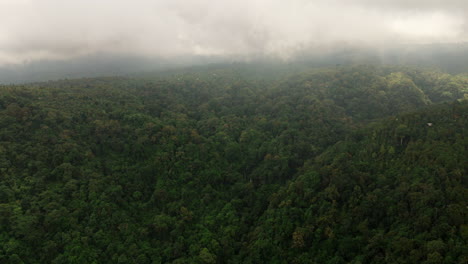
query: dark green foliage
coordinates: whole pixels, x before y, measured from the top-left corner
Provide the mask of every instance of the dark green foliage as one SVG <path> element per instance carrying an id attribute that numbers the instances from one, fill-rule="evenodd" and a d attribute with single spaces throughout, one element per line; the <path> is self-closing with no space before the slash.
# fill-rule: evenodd
<path id="1" fill-rule="evenodd" d="M 424 111 L 388 119 L 370 128 L 355 132 L 347 139 L 339 142 L 303 167 L 296 179 L 277 191 L 267 210 L 259 221 L 259 231 L 250 244 L 255 252 L 262 252 L 261 248 L 255 247 L 256 240 L 281 241 L 284 245 L 275 248 L 276 254 L 263 256 L 272 261 L 277 254 L 292 263 L 302 254 L 309 254 L 309 259 L 323 264 L 333 256 L 339 256 L 342 263 L 463 263 L 466 259 L 466 240 L 461 233 L 467 222 L 466 208 L 467 204 L 466 174 L 467 142 L 464 134 L 468 124 L 468 105 L 466 101 L 434 107 Z M 432 126 L 427 126 L 427 120 L 433 122 Z M 285 218 L 290 224 L 282 223 Z M 253 253 L 248 251 L 246 258 Z"/>
<path id="2" fill-rule="evenodd" d="M 187 73 L 156 80 L 113 78 L 85 79 L 0 87 L 0 263 L 384 263 L 466 263 L 467 216 L 466 153 L 467 102 L 463 100 L 452 102 L 467 93 L 467 77 L 421 71 L 409 68 L 356 66 L 332 69 L 318 69 L 280 80 L 241 80 L 230 72 L 216 71 Z M 420 112 L 394 115 L 423 108 Z M 433 105 L 447 100 L 454 103 Z"/>

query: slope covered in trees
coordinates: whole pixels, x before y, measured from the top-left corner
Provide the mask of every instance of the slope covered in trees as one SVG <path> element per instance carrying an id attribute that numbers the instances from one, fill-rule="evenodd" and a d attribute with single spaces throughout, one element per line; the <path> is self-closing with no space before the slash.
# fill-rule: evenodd
<path id="1" fill-rule="evenodd" d="M 466 136 L 468 105 L 466 101 L 432 107 L 423 111 L 391 118 L 367 128 L 353 133 L 346 139 L 339 142 L 317 157 L 307 162 L 296 178 L 271 196 L 269 207 L 257 223 L 261 223 L 250 234 L 249 248 L 244 253 L 257 264 L 260 259 L 281 263 L 378 263 L 463 263 L 467 261 L 466 242 L 468 236 L 466 222 L 467 191 L 466 187 L 467 151 L 468 142 Z"/>
<path id="2" fill-rule="evenodd" d="M 466 241 L 466 146 L 465 137 L 467 105 L 465 101 L 436 105 L 445 101 L 453 102 L 468 93 L 468 79 L 462 75 L 457 76 L 402 67 L 357 66 L 310 70 L 287 78 L 241 78 L 234 71 L 213 69 L 203 71 L 176 73 L 149 79 L 107 78 L 68 80 L 19 86 L 1 86 L 0 92 L 0 263 L 311 263 L 360 263 L 432 261 L 463 263 L 463 245 Z M 397 113 L 426 109 L 396 117 Z M 407 252 L 412 258 L 401 259 Z"/>

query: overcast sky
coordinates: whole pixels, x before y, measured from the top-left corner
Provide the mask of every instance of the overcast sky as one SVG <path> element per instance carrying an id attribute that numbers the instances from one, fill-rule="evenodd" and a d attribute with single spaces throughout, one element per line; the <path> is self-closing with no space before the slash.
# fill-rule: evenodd
<path id="1" fill-rule="evenodd" d="M 468 0 L 279 0 L 70 0 L 0 0 L 0 65 L 28 62 L 43 59 L 63 59 L 96 53 L 112 53 L 164 57 L 192 55 L 249 56 L 253 55 L 287 57 L 302 49 L 324 49 L 338 45 L 386 46 L 402 43 L 468 42 Z"/>

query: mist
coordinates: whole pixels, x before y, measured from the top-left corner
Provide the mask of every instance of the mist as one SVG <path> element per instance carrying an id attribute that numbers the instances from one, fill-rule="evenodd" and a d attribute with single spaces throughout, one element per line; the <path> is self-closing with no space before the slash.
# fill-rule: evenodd
<path id="1" fill-rule="evenodd" d="M 19 69 L 44 68 L 34 66 L 45 62 L 49 66 L 75 61 L 77 65 L 87 64 L 91 71 L 111 74 L 139 70 L 152 70 L 182 64 L 186 65 L 217 61 L 252 61 L 265 59 L 292 60 L 305 57 L 332 56 L 345 50 L 366 50 L 383 60 L 389 53 L 416 45 L 452 44 L 461 45 L 468 41 L 468 2 L 461 0 L 429 1 L 351 0 L 347 1 L 329 0 L 308 1 L 304 0 L 281 1 L 277 0 L 236 0 L 214 1 L 202 0 L 184 1 L 180 0 L 164 1 L 84 0 L 80 1 L 40 0 L 0 0 L 0 64 L 4 75 L 14 73 L 20 76 Z M 69 66 L 69 72 L 76 73 L 81 71 Z M 137 61 L 143 62 L 139 68 Z M 129 57 L 132 63 L 127 63 Z"/>

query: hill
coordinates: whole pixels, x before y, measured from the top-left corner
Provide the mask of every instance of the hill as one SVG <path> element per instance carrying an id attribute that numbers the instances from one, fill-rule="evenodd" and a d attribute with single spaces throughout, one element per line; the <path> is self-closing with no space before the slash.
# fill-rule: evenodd
<path id="1" fill-rule="evenodd" d="M 275 78 L 266 69 L 259 78 L 246 78 L 236 69 L 209 68 L 136 78 L 102 78 L 67 80 L 21 85 L 0 86 L 0 262 L 11 263 L 257 263 L 261 262 L 278 263 L 371 263 L 392 262 L 463 263 L 466 238 L 466 142 L 465 137 L 467 102 L 461 99 L 468 93 L 468 79 L 463 75 L 453 75 L 399 66 L 378 67 L 362 65 L 309 69 Z M 410 258 L 402 259 L 409 252 Z"/>

